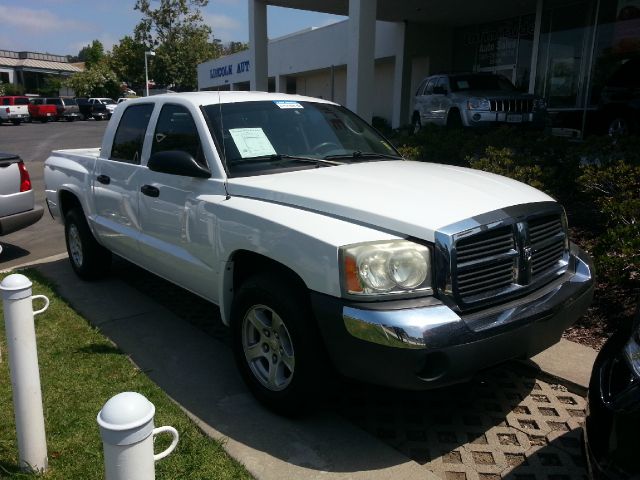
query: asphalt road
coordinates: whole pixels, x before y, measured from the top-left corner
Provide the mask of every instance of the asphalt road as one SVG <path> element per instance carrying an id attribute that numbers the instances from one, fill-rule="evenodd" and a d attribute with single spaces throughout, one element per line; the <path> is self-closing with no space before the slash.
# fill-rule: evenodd
<path id="1" fill-rule="evenodd" d="M 0 126 L 0 152 L 16 153 L 24 160 L 31 177 L 37 203 L 45 207 L 44 216 L 39 222 L 25 229 L 0 237 L 0 244 L 3 250 L 0 254 L 0 270 L 61 253 L 66 251 L 62 225 L 53 221 L 46 208 L 44 201 L 43 165 L 52 150 L 60 149 L 97 147 L 101 145 L 103 134 L 108 122 L 89 120 L 90 121 L 34 123 L 17 126 L 5 123 Z"/>

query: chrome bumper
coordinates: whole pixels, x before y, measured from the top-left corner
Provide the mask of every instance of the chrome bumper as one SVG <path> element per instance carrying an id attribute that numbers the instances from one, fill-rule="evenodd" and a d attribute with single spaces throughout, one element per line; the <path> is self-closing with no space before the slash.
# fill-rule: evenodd
<path id="1" fill-rule="evenodd" d="M 471 314 L 463 315 L 457 313 L 435 298 L 431 299 L 430 304 L 419 308 L 414 308 L 391 310 L 376 310 L 344 306 L 342 312 L 345 328 L 352 336 L 365 341 L 389 347 L 408 349 L 425 349 L 440 348 L 468 342 L 542 319 L 546 319 L 553 315 L 558 315 L 578 298 L 593 289 L 594 278 L 592 265 L 587 254 L 576 247 L 572 245 L 571 258 L 574 266 L 561 277 L 540 289 L 526 296 L 513 301 Z M 571 312 L 577 317 L 585 312 Z"/>

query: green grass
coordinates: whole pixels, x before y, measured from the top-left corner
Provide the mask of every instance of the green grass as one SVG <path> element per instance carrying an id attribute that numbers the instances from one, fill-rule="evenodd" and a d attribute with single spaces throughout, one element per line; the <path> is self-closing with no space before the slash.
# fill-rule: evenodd
<path id="1" fill-rule="evenodd" d="M 47 479 L 84 480 L 104 478 L 102 447 L 96 416 L 106 401 L 114 395 L 123 391 L 136 391 L 146 396 L 156 407 L 155 425 L 172 425 L 180 432 L 180 440 L 176 449 L 170 456 L 156 463 L 156 479 L 236 479 L 251 478 L 243 466 L 228 456 L 219 443 L 204 435 L 166 394 L 129 361 L 128 357 L 74 311 L 55 293 L 54 286 L 32 269 L 23 273 L 33 281 L 33 294 L 45 294 L 51 301 L 49 309 L 35 318 L 50 470 L 43 476 Z M 22 473 L 18 467 L 18 456 L 4 319 L 1 315 L 0 334 L 0 347 L 2 354 L 0 365 L 0 478 L 36 478 L 36 475 Z M 157 436 L 155 451 L 160 452 L 169 445 L 170 435 Z"/>

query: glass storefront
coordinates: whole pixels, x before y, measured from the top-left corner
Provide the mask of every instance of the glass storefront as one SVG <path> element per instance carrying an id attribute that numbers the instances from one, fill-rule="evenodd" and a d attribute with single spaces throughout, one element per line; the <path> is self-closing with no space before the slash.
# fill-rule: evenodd
<path id="1" fill-rule="evenodd" d="M 537 57 L 535 61 L 536 72 L 533 91 L 546 100 L 556 125 L 577 129 L 602 130 L 602 126 L 610 120 L 607 116 L 614 107 L 619 111 L 632 101 L 640 104 L 640 0 L 543 0 Z M 529 85 L 535 34 L 535 13 L 527 13 L 520 16 L 487 24 L 468 26 L 456 29 L 454 37 L 454 52 L 453 65 L 455 71 L 489 71 L 504 75 L 523 91 L 529 90 Z"/>

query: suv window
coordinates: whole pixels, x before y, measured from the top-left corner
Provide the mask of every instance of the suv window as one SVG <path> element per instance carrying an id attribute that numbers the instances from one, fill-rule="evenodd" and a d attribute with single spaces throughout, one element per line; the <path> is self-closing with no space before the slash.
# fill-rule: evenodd
<path id="1" fill-rule="evenodd" d="M 62 101 L 58 98 L 48 98 L 46 103 L 55 105 L 62 106 Z"/>
<path id="2" fill-rule="evenodd" d="M 10 99 L 6 98 L 4 99 L 2 99 L 2 104 L 5 105 L 10 105 Z"/>
<path id="3" fill-rule="evenodd" d="M 427 95 L 431 95 L 433 93 L 433 89 L 436 83 L 437 79 L 438 78 L 430 78 L 426 86 L 425 93 L 423 94 Z"/>
<path id="4" fill-rule="evenodd" d="M 14 104 L 17 105 L 29 105 L 29 101 L 28 98 L 17 98 L 14 100 Z"/>
<path id="5" fill-rule="evenodd" d="M 447 91 L 449 90 L 448 86 L 448 82 L 446 77 L 440 77 L 438 80 L 436 85 L 434 86 L 440 87 L 446 90 Z"/>
<path id="6" fill-rule="evenodd" d="M 416 91 L 416 96 L 424 95 L 424 88 L 426 84 L 428 79 L 424 79 L 426 80 L 423 80 Z"/>
<path id="7" fill-rule="evenodd" d="M 201 146 L 200 139 L 196 125 L 189 111 L 183 106 L 171 104 L 167 104 L 162 107 L 157 123 L 153 139 L 151 154 L 166 151 L 173 151 L 177 150 L 187 152 L 201 165 L 206 167 L 206 163 Z"/>
<path id="8" fill-rule="evenodd" d="M 135 164 L 140 164 L 140 160 L 145 134 L 154 106 L 153 104 L 141 104 L 131 106 L 125 110 L 120 120 L 114 139 L 111 151 L 110 159 Z"/>

